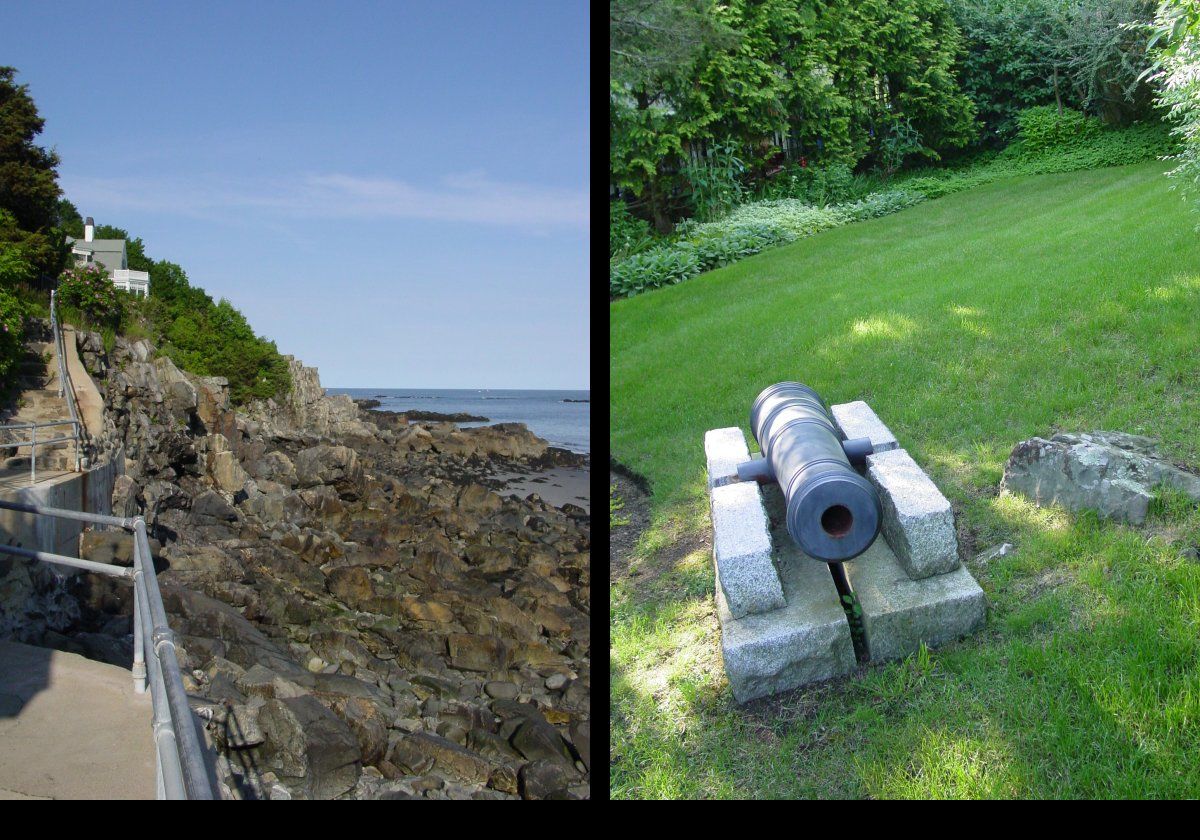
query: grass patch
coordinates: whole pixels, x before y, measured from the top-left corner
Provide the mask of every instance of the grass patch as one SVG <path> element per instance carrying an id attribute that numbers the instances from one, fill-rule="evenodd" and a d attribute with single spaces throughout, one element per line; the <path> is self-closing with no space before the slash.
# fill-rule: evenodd
<path id="1" fill-rule="evenodd" d="M 766 385 L 791 378 L 812 385 L 830 402 L 867 399 L 955 505 L 962 540 L 982 549 L 1006 540 L 1018 550 L 973 569 L 992 605 L 986 629 L 970 640 L 843 680 L 736 707 L 721 669 L 708 561 L 664 563 L 652 587 L 614 567 L 612 586 L 612 791 L 617 797 L 1184 797 L 1200 790 L 1200 568 L 1194 557 L 1200 521 L 1196 506 L 1164 493 L 1146 530 L 1036 507 L 996 490 L 1006 457 L 1016 441 L 1058 430 L 1116 429 L 1160 438 L 1168 455 L 1185 464 L 1200 462 L 1200 344 L 1200 246 L 1188 208 L 1153 164 L 1010 179 L 777 248 L 675 286 L 611 304 L 612 455 L 650 481 L 649 523 L 636 546 L 640 564 L 653 565 L 682 541 L 701 542 L 708 529 L 702 439 L 706 429 L 745 424 L 751 400 Z"/>

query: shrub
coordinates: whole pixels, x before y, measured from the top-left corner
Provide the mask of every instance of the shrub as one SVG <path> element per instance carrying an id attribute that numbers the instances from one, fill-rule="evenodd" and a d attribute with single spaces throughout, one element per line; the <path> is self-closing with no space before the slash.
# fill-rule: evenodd
<path id="1" fill-rule="evenodd" d="M 680 282 L 701 272 L 699 259 L 690 247 L 677 245 L 656 248 L 633 256 L 612 265 L 610 275 L 610 294 L 615 297 L 628 296 L 650 289 Z"/>
<path id="2" fill-rule="evenodd" d="M 67 306 L 76 308 L 94 323 L 101 324 L 111 323 L 120 316 L 121 308 L 117 290 L 103 268 L 94 262 L 85 265 L 69 268 L 60 274 L 58 286 L 58 299 Z"/>
<path id="3" fill-rule="evenodd" d="M 10 243 L 0 242 L 0 288 L 12 288 L 19 284 L 28 284 L 34 279 L 35 273 L 33 266 L 25 259 L 19 249 Z"/>
<path id="4" fill-rule="evenodd" d="M 926 199 L 920 192 L 910 191 L 906 189 L 875 193 L 862 200 L 839 207 L 839 212 L 849 221 L 861 221 L 894 213 L 912 206 Z"/>
<path id="5" fill-rule="evenodd" d="M 849 165 L 833 164 L 823 167 L 803 166 L 794 163 L 787 166 L 763 184 L 758 196 L 764 200 L 787 199 L 798 199 L 808 204 L 822 206 L 854 200 L 864 196 L 871 191 L 870 180 L 863 176 L 856 176 Z"/>
<path id="6" fill-rule="evenodd" d="M 621 259 L 644 251 L 651 247 L 654 242 L 649 223 L 632 215 L 624 201 L 611 201 L 610 206 L 610 259 Z"/>
<path id="7" fill-rule="evenodd" d="M 610 282 L 610 296 L 615 297 L 629 296 L 646 290 L 679 283 L 700 273 L 732 263 L 766 249 L 794 239 L 784 231 L 765 225 L 750 224 L 719 232 L 709 232 L 691 239 L 659 247 L 611 265 Z"/>
<path id="8" fill-rule="evenodd" d="M 1070 146 L 1098 135 L 1102 130 L 1098 120 L 1088 117 L 1076 110 L 1064 108 L 1060 114 L 1057 107 L 1048 105 L 1026 108 L 1017 115 L 1018 132 L 1017 139 L 1022 154 L 1036 154 L 1052 149 Z"/>
<path id="9" fill-rule="evenodd" d="M 682 173 L 690 186 L 692 207 L 697 218 L 703 221 L 712 221 L 722 217 L 736 206 L 744 198 L 745 190 L 741 180 L 746 171 L 746 165 L 737 153 L 737 146 L 733 142 L 714 145 L 707 156 L 699 162 L 691 161 L 683 167 Z"/>
<path id="10" fill-rule="evenodd" d="M 816 207 L 797 199 L 780 199 L 748 203 L 739 207 L 719 222 L 698 225 L 691 229 L 691 236 L 696 237 L 723 235 L 740 228 L 757 227 L 769 228 L 795 239 L 843 224 L 844 220 L 836 207 Z"/>
<path id="11" fill-rule="evenodd" d="M 19 298 L 6 289 L 0 287 L 0 386 L 7 386 L 13 371 L 22 351 L 24 332 L 25 307 Z"/>

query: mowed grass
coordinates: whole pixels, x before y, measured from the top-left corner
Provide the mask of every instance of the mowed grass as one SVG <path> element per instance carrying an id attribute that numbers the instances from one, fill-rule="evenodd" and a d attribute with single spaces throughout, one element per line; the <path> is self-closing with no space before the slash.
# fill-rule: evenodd
<path id="1" fill-rule="evenodd" d="M 923 204 L 900 214 L 827 232 L 672 287 L 611 304 L 612 444 L 614 458 L 651 481 L 652 524 L 641 540 L 631 569 L 612 580 L 612 791 L 616 797 L 1184 797 L 1200 795 L 1200 566 L 1191 550 L 1200 540 L 1200 515 L 1187 499 L 1164 498 L 1147 529 L 1133 529 L 1030 504 L 998 490 L 1004 462 L 1016 441 L 1061 430 L 1114 429 L 1157 437 L 1175 461 L 1200 464 L 1200 241 L 1194 215 L 1155 164 L 1016 179 Z M 867 399 L 954 504 L 965 555 L 1008 540 L 1017 552 L 971 569 L 989 596 L 986 629 L 963 642 L 744 708 L 734 704 L 720 664 L 719 629 L 713 612 L 702 440 L 705 429 L 746 424 L 750 403 L 760 389 L 782 379 L 813 385 L 830 402 Z"/>

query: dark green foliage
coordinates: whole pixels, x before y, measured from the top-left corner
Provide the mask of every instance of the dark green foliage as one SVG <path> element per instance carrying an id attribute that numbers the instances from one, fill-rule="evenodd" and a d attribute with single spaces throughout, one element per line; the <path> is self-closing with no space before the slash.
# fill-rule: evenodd
<path id="1" fill-rule="evenodd" d="M 672 31 L 661 51 L 674 59 L 639 63 L 644 72 L 632 72 L 615 37 L 609 48 L 614 68 L 610 77 L 610 167 L 612 182 L 646 201 L 657 232 L 668 233 L 683 207 L 678 195 L 701 195 L 705 210 L 721 212 L 733 183 L 723 174 L 713 202 L 712 167 L 686 165 L 692 151 L 725 148 L 757 178 L 776 159 L 775 134 L 791 136 L 795 149 L 819 164 L 873 162 L 887 126 L 903 119 L 921 143 L 904 151 L 936 160 L 945 151 L 965 147 L 976 135 L 973 104 L 961 91 L 952 71 L 960 36 L 943 0 L 807 0 L 731 0 L 721 4 L 678 0 L 656 3 L 616 0 L 609 6 L 614 19 L 632 9 L 654 9 L 657 16 L 639 32 Z M 683 50 L 680 32 L 689 33 Z M 685 188 L 687 175 L 698 181 Z"/>
<path id="2" fill-rule="evenodd" d="M 1067 108 L 1060 110 L 1056 107 L 1047 105 L 1028 108 L 1018 114 L 1016 120 L 1018 127 L 1017 141 L 1023 153 L 1035 154 L 1054 148 L 1063 148 L 1076 145 L 1081 141 L 1094 137 L 1100 133 L 1101 126 L 1098 120 L 1086 117 L 1083 113 Z"/>
<path id="3" fill-rule="evenodd" d="M 732 263 L 770 247 L 791 240 L 784 232 L 765 225 L 740 227 L 720 236 L 705 237 L 655 248 L 633 256 L 613 265 L 610 276 L 610 294 L 614 297 L 633 295 L 649 289 L 675 284 L 708 270 Z"/>
<path id="4" fill-rule="evenodd" d="M 60 190 L 57 181 L 58 155 L 35 144 L 34 140 L 45 126 L 26 85 L 17 84 L 15 68 L 0 66 L 0 212 L 0 243 L 16 244 L 39 276 L 52 278 L 65 263 L 66 251 L 53 227 L 58 223 Z"/>
<path id="5" fill-rule="evenodd" d="M 742 179 L 746 173 L 746 164 L 739 156 L 736 144 L 727 142 L 713 145 L 705 156 L 697 161 L 690 161 L 683 167 L 683 175 L 691 190 L 690 199 L 695 218 L 701 221 L 713 221 L 726 214 L 741 202 L 746 192 Z"/>
<path id="6" fill-rule="evenodd" d="M 758 193 L 759 198 L 766 199 L 795 198 L 816 206 L 821 206 L 855 200 L 863 197 L 872 191 L 871 179 L 855 175 L 851 167 L 845 164 L 834 163 L 827 166 L 802 166 L 798 164 L 788 165 L 764 183 Z"/>
<path id="7" fill-rule="evenodd" d="M 64 234 L 79 239 L 84 236 L 84 219 L 71 201 L 64 197 L 59 200 L 58 204 L 57 227 Z"/>
<path id="8" fill-rule="evenodd" d="M 190 285 L 186 273 L 179 265 L 165 260 L 147 262 L 150 279 L 151 298 L 145 299 L 128 298 L 132 318 L 143 320 L 162 351 L 183 369 L 200 376 L 220 376 L 229 379 L 231 398 L 235 404 L 280 396 L 290 385 L 287 363 L 280 355 L 274 343 L 256 335 L 242 314 L 224 298 L 216 303 L 201 289 Z"/>
<path id="9" fill-rule="evenodd" d="M 610 202 L 610 259 L 622 259 L 645 250 L 654 243 L 649 224 L 644 220 L 636 217 L 631 214 L 625 202 L 619 200 Z"/>
<path id="10" fill-rule="evenodd" d="M 1164 0 L 1159 7 L 1150 30 L 1155 61 L 1150 78 L 1157 87 L 1156 105 L 1165 111 L 1173 135 L 1180 140 L 1180 147 L 1172 158 L 1175 166 L 1169 173 L 1176 187 L 1180 187 L 1191 196 L 1195 208 L 1200 210 L 1200 201 L 1196 197 L 1200 179 L 1200 7 L 1195 0 Z"/>
<path id="11" fill-rule="evenodd" d="M 180 310 L 176 305 L 166 326 L 164 351 L 179 367 L 201 376 L 221 376 L 229 379 L 232 399 L 235 404 L 278 396 L 287 389 L 289 381 L 287 362 L 280 356 L 274 343 L 256 336 L 243 315 L 223 298 L 213 307 Z"/>
<path id="12" fill-rule="evenodd" d="M 991 145 L 1008 140 L 1016 133 L 1016 114 L 1033 105 L 1045 105 L 1080 110 L 1110 125 L 1124 125 L 1150 116 L 1149 91 L 1140 76 L 1149 64 L 1146 48 L 1149 35 L 1144 26 L 1153 13 L 1154 4 L 1143 0 L 958 0 L 950 6 L 964 38 L 964 50 L 958 68 L 964 91 L 975 102 L 983 128 L 981 142 Z"/>

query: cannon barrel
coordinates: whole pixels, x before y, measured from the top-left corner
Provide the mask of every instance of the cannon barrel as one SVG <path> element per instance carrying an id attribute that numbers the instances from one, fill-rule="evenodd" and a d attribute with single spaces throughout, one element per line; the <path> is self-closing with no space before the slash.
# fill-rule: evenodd
<path id="1" fill-rule="evenodd" d="M 798 382 L 780 382 L 759 393 L 751 408 L 750 424 L 764 460 L 739 466 L 739 475 L 774 479 L 779 483 L 786 503 L 786 527 L 793 540 L 809 556 L 827 562 L 839 563 L 856 557 L 873 544 L 881 523 L 881 506 L 875 487 L 852 468 L 847 452 L 861 459 L 872 450 L 869 439 L 842 441 L 818 392 Z"/>

